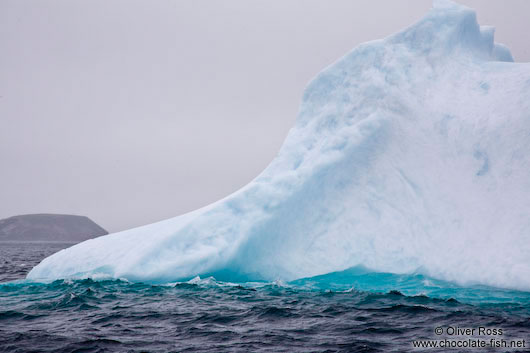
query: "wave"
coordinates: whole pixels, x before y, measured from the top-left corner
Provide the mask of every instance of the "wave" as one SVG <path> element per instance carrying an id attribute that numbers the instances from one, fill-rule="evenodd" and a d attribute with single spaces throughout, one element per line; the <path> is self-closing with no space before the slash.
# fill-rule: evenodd
<path id="1" fill-rule="evenodd" d="M 322 293 L 326 295 L 345 293 L 354 293 L 355 295 L 400 296 L 411 298 L 416 302 L 429 302 L 464 303 L 483 306 L 504 304 L 513 305 L 521 305 L 530 309 L 530 292 L 497 288 L 482 285 L 464 286 L 418 274 L 399 274 L 376 272 L 359 266 L 345 270 L 286 282 L 280 280 L 271 282 L 265 281 L 232 282 L 220 280 L 212 276 L 203 277 L 197 276 L 185 281 L 159 283 L 131 282 L 125 279 L 117 279 L 98 277 L 94 279 L 89 277 L 82 279 L 55 280 L 47 283 L 28 280 L 22 280 L 0 283 L 0 295 L 24 296 L 30 294 L 53 292 L 57 293 L 53 300 L 44 303 L 40 302 L 35 309 L 56 309 L 74 306 L 81 310 L 90 308 L 90 303 L 85 300 L 92 297 L 95 291 L 109 291 L 108 295 L 101 299 L 116 299 L 112 292 L 126 292 L 132 295 L 152 295 L 172 289 L 196 291 L 209 290 L 232 291 L 239 293 L 251 291 L 278 291 L 278 294 L 293 293 Z"/>
<path id="2" fill-rule="evenodd" d="M 489 292 L 458 289 L 453 286 L 439 298 L 433 297 L 434 293 L 425 294 L 425 290 L 441 284 L 435 280 L 419 276 L 399 276 L 386 273 L 374 273 L 360 267 L 346 271 L 289 282 L 282 281 L 239 283 L 226 282 L 211 278 L 193 278 L 188 281 L 159 284 L 139 283 L 114 279 L 57 280 L 49 283 L 22 281 L 0 284 L 0 345 L 4 351 L 30 351 L 38 347 L 41 352 L 72 351 L 205 351 L 303 351 L 322 352 L 340 350 L 381 352 L 410 350 L 411 342 L 419 337 L 434 337 L 433 326 L 473 327 L 480 326 L 501 328 L 505 332 L 503 339 L 524 339 L 528 333 L 530 309 L 529 293 L 493 289 Z M 480 298 L 501 292 L 500 300 L 485 302 Z M 505 302 L 510 294 L 513 300 Z"/>

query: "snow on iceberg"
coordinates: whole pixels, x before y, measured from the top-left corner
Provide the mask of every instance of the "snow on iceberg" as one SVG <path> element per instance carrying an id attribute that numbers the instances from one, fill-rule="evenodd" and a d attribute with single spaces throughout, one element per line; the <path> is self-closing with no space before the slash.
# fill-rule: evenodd
<path id="1" fill-rule="evenodd" d="M 388 38 L 363 44 L 317 75 L 306 88 L 298 117 L 278 155 L 258 177 L 236 193 L 201 209 L 172 219 L 86 241 L 46 258 L 27 275 L 30 280 L 48 280 L 60 278 L 106 276 L 137 281 L 165 282 L 213 274 L 216 278 L 258 280 L 290 280 L 337 271 L 360 265 L 376 271 L 399 273 L 420 272 L 429 276 L 466 285 L 475 284 L 530 290 L 530 64 L 514 63 L 507 47 L 494 43 L 494 28 L 478 26 L 474 11 L 449 1 L 435 1 L 432 10 L 419 22 Z"/>

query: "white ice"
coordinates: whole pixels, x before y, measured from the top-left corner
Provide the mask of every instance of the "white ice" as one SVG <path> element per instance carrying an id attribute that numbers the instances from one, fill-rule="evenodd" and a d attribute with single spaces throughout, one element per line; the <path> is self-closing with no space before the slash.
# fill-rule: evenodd
<path id="1" fill-rule="evenodd" d="M 514 63 L 508 48 L 494 43 L 494 28 L 478 26 L 474 11 L 449 1 L 435 1 L 432 10 L 418 23 L 385 39 L 362 44 L 317 75 L 306 88 L 298 117 L 278 155 L 258 177 L 242 189 L 220 201 L 190 213 L 164 221 L 86 241 L 46 258 L 28 274 L 32 280 L 104 276 L 140 281 L 165 282 L 212 275 L 232 279 L 288 280 L 327 273 L 361 265 L 376 271 L 399 273 L 417 272 L 466 285 L 475 284 L 530 290 L 530 64 Z"/>

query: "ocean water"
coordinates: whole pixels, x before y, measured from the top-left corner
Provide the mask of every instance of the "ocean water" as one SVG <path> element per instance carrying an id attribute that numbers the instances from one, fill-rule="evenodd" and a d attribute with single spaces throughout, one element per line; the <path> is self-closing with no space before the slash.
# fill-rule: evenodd
<path id="1" fill-rule="evenodd" d="M 44 284 L 24 281 L 25 274 L 43 258 L 69 245 L 60 243 L 0 243 L 0 351 L 5 352 L 296 352 L 391 352 L 426 351 L 426 348 L 413 348 L 418 340 L 447 341 L 446 345 L 454 344 L 455 348 L 435 348 L 427 351 L 482 352 L 530 351 L 530 293 L 481 287 L 464 288 L 418 275 L 403 276 L 372 272 L 359 268 L 287 283 L 275 282 L 271 283 L 259 282 L 234 283 L 219 281 L 214 278 L 194 278 L 184 282 L 160 284 L 132 283 L 121 280 L 60 280 Z M 490 345 L 477 350 L 468 348 L 472 341 L 483 341 Z M 473 334 L 462 334 L 462 328 L 474 329 Z M 513 342 L 519 345 L 520 350 L 509 346 Z M 435 334 L 441 327 L 442 335 Z M 467 343 L 466 348 L 456 347 Z"/>

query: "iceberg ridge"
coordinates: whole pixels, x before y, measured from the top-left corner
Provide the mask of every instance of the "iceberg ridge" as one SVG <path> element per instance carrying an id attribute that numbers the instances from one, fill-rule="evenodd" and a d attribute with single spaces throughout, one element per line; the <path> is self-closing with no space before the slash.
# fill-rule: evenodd
<path id="1" fill-rule="evenodd" d="M 494 28 L 478 26 L 475 11 L 447 0 L 437 0 L 429 13 L 417 23 L 385 39 L 362 44 L 317 75 L 306 87 L 297 119 L 277 156 L 259 176 L 242 189 L 219 201 L 193 212 L 164 221 L 86 241 L 46 258 L 27 275 L 30 280 L 50 280 L 59 278 L 107 276 L 135 281 L 165 282 L 213 275 L 217 278 L 231 280 L 294 280 L 362 266 L 377 271 L 401 274 L 417 273 L 465 285 L 479 284 L 530 291 L 530 88 L 530 64 L 514 63 L 508 48 L 494 43 Z"/>

